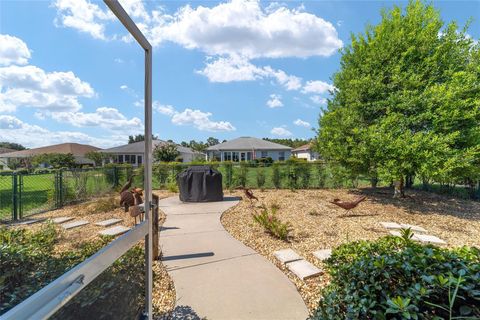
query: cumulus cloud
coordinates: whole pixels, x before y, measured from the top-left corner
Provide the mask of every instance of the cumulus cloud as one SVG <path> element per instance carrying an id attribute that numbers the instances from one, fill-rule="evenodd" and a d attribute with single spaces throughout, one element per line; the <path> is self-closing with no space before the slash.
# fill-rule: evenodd
<path id="1" fill-rule="evenodd" d="M 0 65 L 6 65 L 15 64 L 22 65 L 27 64 L 31 56 L 31 53 L 27 46 L 25 42 L 20 39 L 16 37 L 5 34 L 0 34 Z"/>
<path id="2" fill-rule="evenodd" d="M 101 107 L 96 109 L 96 111 L 91 113 L 77 112 L 56 112 L 51 114 L 52 118 L 60 122 L 68 123 L 76 127 L 99 127 L 113 131 L 117 131 L 130 134 L 139 133 L 143 132 L 144 127 L 142 120 L 136 117 L 129 119 L 118 110 L 119 109 L 108 107 Z"/>
<path id="3" fill-rule="evenodd" d="M 281 96 L 280 95 L 272 94 L 271 93 L 270 98 L 267 102 L 267 106 L 270 108 L 275 108 L 284 106 L 281 100 Z"/>
<path id="4" fill-rule="evenodd" d="M 272 134 L 278 136 L 290 136 L 293 134 L 290 131 L 283 127 L 275 127 L 269 132 Z"/>
<path id="5" fill-rule="evenodd" d="M 127 135 L 111 136 L 107 138 L 99 138 L 93 137 L 81 132 L 75 131 L 59 131 L 55 132 L 39 126 L 26 123 L 13 116 L 7 115 L 0 115 L 0 136 L 7 141 L 13 141 L 32 148 L 48 145 L 69 142 L 74 142 L 92 145 L 105 148 L 112 147 L 121 144 L 127 139 Z"/>
<path id="6" fill-rule="evenodd" d="M 57 10 L 57 16 L 54 21 L 57 26 L 69 27 L 90 35 L 96 39 L 106 40 L 108 38 L 105 34 L 105 22 L 109 20 L 114 20 L 114 15 L 107 9 L 103 10 L 97 5 L 87 0 L 57 0 L 52 4 Z"/>
<path id="7" fill-rule="evenodd" d="M 307 127 L 305 128 L 311 127 L 310 123 L 306 121 L 299 119 L 298 119 L 293 122 L 296 126 Z"/>
<path id="8" fill-rule="evenodd" d="M 334 90 L 335 88 L 334 86 L 326 82 L 320 80 L 316 80 L 314 81 L 308 81 L 305 85 L 302 90 L 303 93 L 309 93 L 322 94 L 327 93 Z"/>
<path id="9" fill-rule="evenodd" d="M 210 57 L 207 61 L 204 70 L 198 70 L 195 72 L 208 78 L 210 82 L 217 82 L 224 83 L 240 81 L 250 81 L 264 79 L 272 79 L 287 90 L 299 90 L 302 86 L 302 79 L 296 76 L 286 74 L 283 70 L 276 70 L 269 66 L 263 67 L 259 67 L 254 65 L 246 58 L 234 55 L 225 57 L 214 58 Z"/>
<path id="10" fill-rule="evenodd" d="M 202 131 L 209 131 L 213 132 L 222 131 L 233 131 L 237 129 L 229 122 L 225 121 L 213 121 L 209 118 L 213 114 L 209 112 L 203 112 L 198 109 L 194 110 L 187 108 L 182 112 L 178 112 L 173 115 L 171 120 L 173 124 L 180 125 L 192 125 L 196 128 Z"/>
<path id="11" fill-rule="evenodd" d="M 322 97 L 318 95 L 314 95 L 310 97 L 310 100 L 315 103 L 318 104 L 323 105 L 327 103 L 327 99 Z"/>
<path id="12" fill-rule="evenodd" d="M 35 66 L 18 66 L 13 65 L 0 68 L 0 88 L 2 89 L 0 93 L 0 111 L 9 112 L 15 111 L 18 106 L 34 107 L 52 111 L 78 111 L 81 107 L 78 97 L 92 97 L 95 93 L 90 84 L 81 80 L 75 76 L 73 72 L 47 72 Z"/>
<path id="13" fill-rule="evenodd" d="M 157 46 L 166 41 L 174 42 L 188 49 L 198 49 L 210 55 L 239 55 L 250 58 L 269 58 L 327 56 L 334 54 L 343 45 L 333 24 L 313 14 L 305 12 L 304 8 L 291 9 L 281 4 L 270 5 L 264 9 L 259 0 L 233 0 L 210 7 L 185 5 L 172 14 L 167 14 L 161 6 L 147 12 L 142 1 L 126 1 L 120 1 L 127 12 L 131 15 L 153 45 Z M 86 33 L 97 39 L 109 39 L 105 34 L 105 27 L 113 15 L 87 0 L 58 0 L 53 4 L 57 11 L 57 25 L 73 28 Z M 131 42 L 131 37 L 112 36 L 109 38 L 118 38 Z"/>
<path id="14" fill-rule="evenodd" d="M 154 101 L 152 105 L 152 108 L 162 114 L 169 116 L 173 116 L 176 112 L 176 111 L 173 106 L 169 105 L 165 105 L 161 104 L 157 101 Z"/>

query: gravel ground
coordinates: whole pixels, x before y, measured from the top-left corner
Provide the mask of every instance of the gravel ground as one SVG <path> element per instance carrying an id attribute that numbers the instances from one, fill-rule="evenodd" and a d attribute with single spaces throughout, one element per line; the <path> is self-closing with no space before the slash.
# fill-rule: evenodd
<path id="1" fill-rule="evenodd" d="M 45 218 L 49 219 L 59 217 L 74 217 L 75 219 L 68 222 L 76 220 L 86 220 L 90 222 L 89 224 L 69 230 L 65 230 L 59 225 L 56 226 L 59 236 L 59 240 L 55 247 L 56 252 L 60 253 L 66 251 L 75 250 L 80 242 L 93 241 L 100 239 L 98 232 L 109 227 L 103 227 L 97 226 L 93 223 L 113 218 L 120 218 L 124 220 L 110 227 L 116 226 L 122 225 L 130 228 L 134 226 L 134 219 L 120 207 L 106 212 L 92 213 L 95 209 L 99 198 L 85 203 L 67 206 L 63 208 L 27 217 L 30 218 Z M 163 314 L 171 312 L 174 309 L 176 296 L 173 282 L 169 276 L 163 264 L 159 261 L 153 262 L 153 269 L 155 278 L 153 292 L 153 306 L 156 314 Z M 170 192 L 161 190 L 152 191 L 162 199 L 174 195 Z M 30 225 L 18 226 L 18 228 L 27 228 L 34 230 L 41 228 L 43 223 L 36 223 Z M 111 199 L 118 203 L 118 195 L 113 195 L 110 197 L 100 198 L 100 200 Z M 159 210 L 160 218 L 160 227 L 165 219 L 165 215 Z M 143 241 L 137 245 L 143 246 Z"/>
<path id="2" fill-rule="evenodd" d="M 343 243 L 360 239 L 373 240 L 389 234 L 378 222 L 387 221 L 417 225 L 423 227 L 430 233 L 448 242 L 447 247 L 467 245 L 480 247 L 480 202 L 455 199 L 419 191 L 409 192 L 406 199 L 393 199 L 391 190 L 378 189 L 330 190 L 279 190 L 253 191 L 259 200 L 252 203 L 248 200 L 241 201 L 240 204 L 226 212 L 222 217 L 223 226 L 236 238 L 266 257 L 284 272 L 297 287 L 310 311 L 316 310 L 319 299 L 319 289 L 328 283 L 328 274 L 302 281 L 297 278 L 274 258 L 273 251 L 290 248 L 321 269 L 323 265 L 311 254 L 316 250 L 336 247 Z M 279 207 L 277 214 L 282 221 L 289 223 L 291 227 L 290 238 L 288 242 L 276 239 L 266 233 L 262 227 L 254 222 L 251 215 L 254 211 L 259 212 L 262 204 L 269 207 L 273 204 Z M 345 216 L 345 210 L 329 202 L 336 198 L 347 201 L 354 199 L 360 195 L 366 195 L 367 199 Z M 231 194 L 238 196 L 244 195 L 239 191 Z"/>

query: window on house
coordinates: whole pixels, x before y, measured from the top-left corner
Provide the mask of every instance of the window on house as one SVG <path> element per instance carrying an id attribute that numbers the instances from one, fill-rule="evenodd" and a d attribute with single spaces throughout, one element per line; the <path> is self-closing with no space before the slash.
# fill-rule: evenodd
<path id="1" fill-rule="evenodd" d="M 237 162 L 239 161 L 239 152 L 232 152 L 232 161 Z"/>
<path id="2" fill-rule="evenodd" d="M 230 152 L 224 152 L 224 161 L 231 161 L 232 159 L 232 153 Z"/>
<path id="3" fill-rule="evenodd" d="M 142 164 L 143 158 L 142 160 L 142 156 L 137 156 L 137 162 L 139 165 Z"/>
<path id="4" fill-rule="evenodd" d="M 124 159 L 125 163 L 130 163 L 130 155 L 125 155 L 124 157 L 125 161 Z"/>
<path id="5" fill-rule="evenodd" d="M 279 153 L 279 157 L 278 160 L 280 161 L 284 161 L 285 159 L 285 153 L 284 151 L 280 151 Z"/>
<path id="6" fill-rule="evenodd" d="M 267 158 L 268 156 L 268 152 L 266 151 L 262 151 L 261 154 L 261 158 Z"/>
<path id="7" fill-rule="evenodd" d="M 118 163 L 123 163 L 124 161 L 124 156 L 122 155 L 118 155 Z"/>

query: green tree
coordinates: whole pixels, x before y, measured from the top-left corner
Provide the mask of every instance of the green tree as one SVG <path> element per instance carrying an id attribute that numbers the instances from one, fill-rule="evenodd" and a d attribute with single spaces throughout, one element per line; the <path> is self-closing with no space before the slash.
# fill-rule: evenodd
<path id="1" fill-rule="evenodd" d="M 207 147 L 219 144 L 220 143 L 219 140 L 213 137 L 209 137 L 206 142 L 206 145 Z"/>
<path id="2" fill-rule="evenodd" d="M 369 174 L 373 181 L 378 176 L 395 181 L 395 196 L 403 196 L 403 187 L 406 176 L 421 175 L 442 183 L 448 181 L 474 181 L 480 178 L 479 162 L 480 140 L 480 89 L 478 80 L 480 76 L 479 48 L 466 33 L 468 26 L 460 30 L 454 22 L 445 25 L 434 7 L 421 1 L 410 1 L 404 11 L 399 7 L 382 11 L 382 20 L 377 26 L 367 26 L 364 34 L 352 35 L 351 44 L 342 49 L 341 70 L 332 77 L 335 89 L 326 111 L 319 119 L 317 146 L 323 157 L 338 162 L 353 174 Z"/>
<path id="3" fill-rule="evenodd" d="M 137 142 L 143 141 L 145 140 L 145 136 L 143 134 L 140 134 L 136 135 L 130 135 L 129 137 L 128 144 L 134 143 Z M 152 140 L 157 140 L 158 138 L 157 136 L 153 135 L 152 136 Z"/>
<path id="4" fill-rule="evenodd" d="M 46 164 L 51 166 L 55 168 L 63 168 L 61 167 L 72 168 L 76 166 L 75 158 L 72 153 L 62 154 L 64 153 L 50 153 L 48 154 L 40 154 L 33 157 L 31 161 L 34 166 L 37 166 L 41 164 Z"/>
<path id="5" fill-rule="evenodd" d="M 106 160 L 111 156 L 107 154 L 97 151 L 91 151 L 85 154 L 85 156 L 86 158 L 91 160 L 94 161 L 96 167 L 97 166 L 102 166 L 104 160 Z"/>
<path id="6" fill-rule="evenodd" d="M 153 157 L 155 161 L 160 162 L 172 162 L 176 160 L 180 153 L 179 152 L 176 145 L 174 144 L 166 144 L 164 145 L 158 145 L 154 148 L 153 153 Z"/>
<path id="7" fill-rule="evenodd" d="M 9 142 L 0 142 L 0 148 L 6 148 L 16 150 L 25 150 L 26 148 L 22 145 L 17 143 Z"/>

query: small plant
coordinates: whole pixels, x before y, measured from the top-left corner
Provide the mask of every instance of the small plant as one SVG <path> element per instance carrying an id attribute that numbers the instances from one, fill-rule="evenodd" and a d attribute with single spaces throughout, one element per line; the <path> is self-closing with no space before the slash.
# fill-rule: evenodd
<path id="1" fill-rule="evenodd" d="M 308 213 L 308 214 L 313 216 L 317 216 L 321 215 L 317 210 L 313 209 L 314 210 L 310 210 Z"/>
<path id="2" fill-rule="evenodd" d="M 173 193 L 178 193 L 179 191 L 178 186 L 175 180 L 170 178 L 167 184 L 167 190 Z"/>
<path id="3" fill-rule="evenodd" d="M 281 173 L 280 168 L 278 163 L 273 163 L 272 168 L 272 181 L 275 188 L 278 189 L 281 187 Z"/>
<path id="4" fill-rule="evenodd" d="M 240 165 L 239 170 L 238 168 L 236 179 L 236 183 L 238 186 L 245 187 L 247 183 L 248 164 L 244 162 L 241 162 Z"/>
<path id="5" fill-rule="evenodd" d="M 262 191 L 265 184 L 265 173 L 263 168 L 258 168 L 257 173 L 256 179 L 258 188 L 260 188 Z"/>
<path id="6" fill-rule="evenodd" d="M 268 209 L 264 206 L 260 214 L 254 214 L 253 216 L 254 220 L 265 228 L 267 232 L 276 237 L 280 239 L 285 241 L 288 239 L 289 229 L 289 224 L 285 223 L 278 219 L 276 215 L 276 209 L 272 208 L 270 214 Z"/>
<path id="7" fill-rule="evenodd" d="M 271 203 L 270 208 L 273 210 L 279 210 L 280 208 L 280 204 L 277 202 L 275 201 Z"/>
<path id="8" fill-rule="evenodd" d="M 108 212 L 114 210 L 119 207 L 119 203 L 117 203 L 117 201 L 115 197 L 110 197 L 108 198 L 101 198 L 97 200 L 95 200 L 92 204 L 88 206 L 89 213 L 99 213 Z"/>

